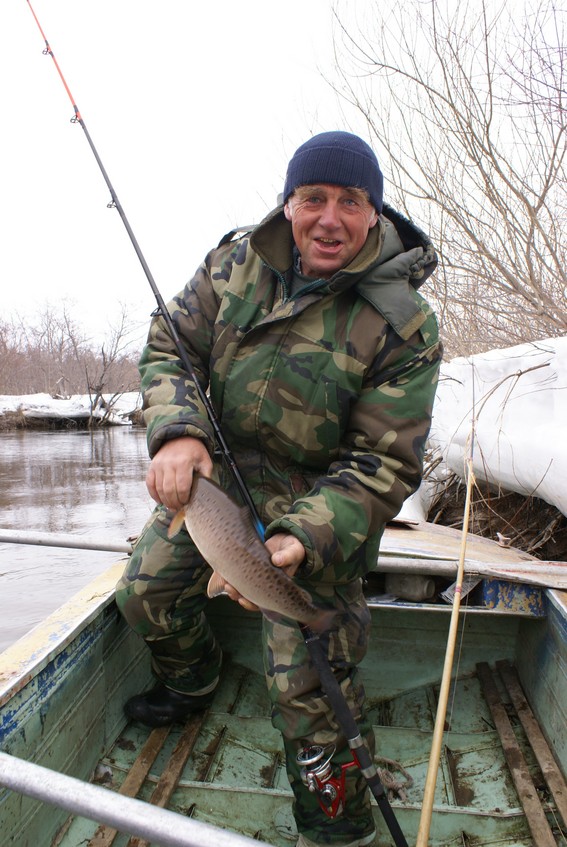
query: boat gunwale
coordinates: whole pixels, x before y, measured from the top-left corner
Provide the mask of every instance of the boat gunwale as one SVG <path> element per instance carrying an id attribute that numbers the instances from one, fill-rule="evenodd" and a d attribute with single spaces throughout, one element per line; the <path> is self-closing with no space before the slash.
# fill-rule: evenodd
<path id="1" fill-rule="evenodd" d="M 96 619 L 100 612 L 114 602 L 116 584 L 123 570 L 126 559 L 120 559 L 99 574 L 78 592 L 30 631 L 0 653 L 0 709 L 64 650 Z M 420 603 L 405 601 L 392 601 L 380 602 L 370 597 L 366 599 L 371 609 L 388 609 L 446 615 L 452 612 L 452 604 Z M 462 606 L 461 615 L 531 618 L 531 614 L 516 610 L 486 608 L 479 606 Z M 556 609 L 567 625 L 567 591 L 551 588 L 541 588 L 544 595 Z"/>
<path id="2" fill-rule="evenodd" d="M 70 644 L 98 615 L 102 610 L 114 601 L 116 584 L 124 567 L 124 560 L 119 560 L 96 577 L 76 594 L 26 634 L 0 653 L 0 708 Z M 430 613 L 449 614 L 452 608 L 450 604 L 419 603 L 406 601 L 377 602 L 370 597 L 367 601 L 370 609 L 385 609 L 412 610 Z M 467 614 L 512 617 L 533 617 L 528 613 L 514 610 L 485 608 L 478 606 L 463 607 L 462 614 Z M 567 591 L 543 587 L 544 594 L 567 620 Z"/>
<path id="3" fill-rule="evenodd" d="M 98 616 L 100 612 L 114 601 L 116 583 L 124 567 L 124 560 L 119 560 L 92 580 L 82 589 L 27 633 L 0 653 L 0 708 L 4 705 L 76 639 Z"/>

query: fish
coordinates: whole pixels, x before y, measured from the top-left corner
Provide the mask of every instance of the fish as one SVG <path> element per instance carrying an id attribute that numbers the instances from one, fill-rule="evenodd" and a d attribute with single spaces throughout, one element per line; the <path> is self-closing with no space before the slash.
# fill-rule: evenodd
<path id="1" fill-rule="evenodd" d="M 188 503 L 173 519 L 168 534 L 171 538 L 179 531 L 184 523 L 199 552 L 214 572 L 208 584 L 207 595 L 213 597 L 223 593 L 224 582 L 229 583 L 246 599 L 259 607 L 265 616 L 272 619 L 282 616 L 296 621 L 318 632 L 329 629 L 337 615 L 335 610 L 323 609 L 314 604 L 309 593 L 298 585 L 284 570 L 273 565 L 268 551 L 255 529 L 249 509 L 238 504 L 216 483 L 206 477 L 195 475 Z"/>

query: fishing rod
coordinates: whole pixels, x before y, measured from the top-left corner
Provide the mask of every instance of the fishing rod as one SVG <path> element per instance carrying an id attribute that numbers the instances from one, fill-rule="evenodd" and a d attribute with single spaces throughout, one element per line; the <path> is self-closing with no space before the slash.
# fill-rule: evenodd
<path id="1" fill-rule="evenodd" d="M 51 57 L 72 105 L 74 112 L 71 122 L 80 124 L 110 193 L 111 201 L 107 207 L 117 209 L 157 302 L 157 309 L 153 312 L 154 316 L 162 315 L 184 368 L 195 385 L 198 394 L 213 428 L 216 440 L 244 501 L 250 510 L 259 535 L 263 540 L 264 530 L 256 511 L 255 506 L 237 466 L 235 460 L 222 432 L 212 404 L 196 373 L 186 349 L 182 343 L 170 313 L 161 294 L 114 188 L 64 76 L 30 1 L 26 0 L 45 43 L 43 54 Z"/>
<path id="2" fill-rule="evenodd" d="M 45 43 L 44 54 L 51 56 L 74 110 L 74 115 L 70 122 L 80 124 L 108 188 L 111 197 L 110 208 L 116 208 L 125 227 L 158 304 L 153 315 L 162 315 L 187 374 L 194 383 L 215 433 L 215 438 L 244 502 L 249 510 L 259 537 L 263 541 L 265 536 L 263 524 L 250 494 L 223 434 L 212 403 L 199 381 L 186 349 L 182 343 L 172 318 L 162 297 L 121 204 L 59 65 L 32 6 L 30 0 L 26 0 Z M 340 688 L 335 678 L 318 636 L 305 626 L 300 625 L 301 632 L 314 665 L 318 671 L 323 689 L 327 695 L 335 713 L 337 720 L 353 754 L 354 763 L 358 766 L 375 798 L 397 847 L 409 847 L 391 808 L 387 795 L 369 751 L 360 734 Z"/>

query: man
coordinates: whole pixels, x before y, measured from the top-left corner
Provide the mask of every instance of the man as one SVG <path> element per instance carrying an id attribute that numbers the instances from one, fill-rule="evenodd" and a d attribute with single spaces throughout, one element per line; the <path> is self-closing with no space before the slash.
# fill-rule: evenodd
<path id="1" fill-rule="evenodd" d="M 266 529 L 266 545 L 274 563 L 308 589 L 315 602 L 338 610 L 337 622 L 323 640 L 344 695 L 372 749 L 373 735 L 364 713 L 364 691 L 357 669 L 366 651 L 370 617 L 361 590 L 362 577 L 375 566 L 383 528 L 419 484 L 441 352 L 434 315 L 415 289 L 435 270 L 436 256 L 429 240 L 413 224 L 383 204 L 383 177 L 374 152 L 361 138 L 346 132 L 327 132 L 311 138 L 296 151 L 287 168 L 282 207 L 278 207 L 250 235 L 221 245 L 209 254 L 188 286 L 168 307 L 202 386 L 208 389 L 223 432 Z M 149 492 L 159 505 L 138 542 L 118 590 L 118 602 L 129 623 L 148 641 L 158 685 L 127 703 L 128 716 L 155 727 L 181 719 L 211 703 L 221 668 L 221 652 L 205 619 L 205 591 L 210 572 L 185 532 L 170 541 L 166 533 L 173 514 L 187 503 L 194 475 L 213 476 L 229 489 L 230 475 L 213 461 L 213 431 L 194 386 L 185 372 L 162 318 L 154 319 L 140 365 L 151 463 L 147 478 Z M 365 779 L 349 768 L 344 812 L 332 820 L 322 812 L 314 795 L 302 784 L 295 756 L 302 747 L 323 736 L 337 745 L 332 763 L 338 768 L 352 757 L 334 724 L 296 623 L 264 620 L 265 667 L 274 724 L 283 734 L 300 845 L 326 844 L 362 847 L 372 842 L 375 832 Z M 249 609 L 252 605 L 226 585 L 227 594 Z"/>

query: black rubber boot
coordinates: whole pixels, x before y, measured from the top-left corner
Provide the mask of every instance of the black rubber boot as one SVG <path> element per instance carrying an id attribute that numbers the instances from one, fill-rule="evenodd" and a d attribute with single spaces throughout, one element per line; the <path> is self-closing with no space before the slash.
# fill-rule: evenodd
<path id="1" fill-rule="evenodd" d="M 180 693 L 166 687 L 163 683 L 159 683 L 151 690 L 130 698 L 125 704 L 124 711 L 129 718 L 151 727 L 160 727 L 179 722 L 184 722 L 190 714 L 207 709 L 213 700 L 214 692 L 199 696 Z"/>

